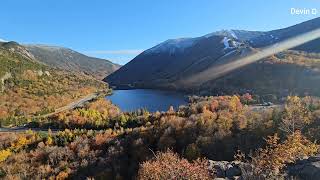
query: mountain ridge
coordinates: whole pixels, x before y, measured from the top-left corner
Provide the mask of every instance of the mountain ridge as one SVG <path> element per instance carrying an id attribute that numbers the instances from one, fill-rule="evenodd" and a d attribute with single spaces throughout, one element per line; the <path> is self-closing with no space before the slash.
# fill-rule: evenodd
<path id="1" fill-rule="evenodd" d="M 112 62 L 108 60 L 92 57 L 90 57 L 68 48 L 57 46 L 38 44 L 28 44 L 24 45 L 35 57 L 35 58 L 44 63 L 51 66 L 65 70 L 67 70 L 85 74 L 90 75 L 100 80 L 104 77 L 108 75 L 117 70 L 121 66 Z"/>
<path id="2" fill-rule="evenodd" d="M 187 77 L 198 73 L 218 64 L 224 64 L 235 59 L 240 58 L 251 52 L 257 51 L 261 48 L 272 45 L 287 39 L 318 28 L 320 27 L 320 17 L 315 19 L 282 29 L 264 32 L 258 31 L 230 30 L 223 30 L 195 38 L 181 38 L 168 40 L 149 49 L 140 54 L 124 66 L 104 79 L 107 83 L 116 88 L 157 88 L 181 90 L 188 90 L 184 87 L 178 87 L 177 81 L 182 80 Z M 318 39 L 292 49 L 293 50 L 309 53 L 319 53 L 320 40 Z"/>

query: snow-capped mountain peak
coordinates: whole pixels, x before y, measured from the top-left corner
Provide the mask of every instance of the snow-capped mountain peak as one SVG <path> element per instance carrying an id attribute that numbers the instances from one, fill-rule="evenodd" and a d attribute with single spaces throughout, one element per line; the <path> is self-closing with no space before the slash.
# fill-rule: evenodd
<path id="1" fill-rule="evenodd" d="M 192 46 L 197 40 L 199 38 L 180 38 L 176 39 L 170 39 L 164 42 L 159 44 L 152 48 L 144 52 L 147 53 L 155 53 L 168 52 L 173 53 L 177 51 L 183 52 L 184 50 L 185 49 Z"/>
<path id="2" fill-rule="evenodd" d="M 222 31 L 218 31 L 211 33 L 207 34 L 203 36 L 192 38 L 186 38 L 170 39 L 159 44 L 145 51 L 144 54 L 150 54 L 167 53 L 172 54 L 177 53 L 181 53 L 185 52 L 186 49 L 191 47 L 193 46 L 202 40 L 211 38 L 215 36 L 219 36 L 223 38 L 221 42 L 223 43 L 225 47 L 224 49 L 230 49 L 239 47 L 242 44 L 246 41 L 248 41 L 255 37 L 260 36 L 263 32 L 254 31 L 234 30 L 220 30 Z"/>
<path id="3" fill-rule="evenodd" d="M 235 35 L 233 36 L 232 37 L 232 38 L 227 37 L 225 36 L 222 40 L 221 42 L 223 43 L 225 47 L 224 50 L 228 49 L 232 49 L 240 47 L 243 43 L 244 42 L 239 42 L 237 38 L 234 38 L 237 36 Z"/>
<path id="4" fill-rule="evenodd" d="M 234 30 L 229 30 L 229 32 L 234 39 L 238 39 L 238 38 L 234 32 L 232 31 Z"/>
<path id="5" fill-rule="evenodd" d="M 224 37 L 224 39 L 222 41 L 225 47 L 224 49 L 228 49 L 231 48 L 229 44 L 230 39 L 226 37 Z"/>
<path id="6" fill-rule="evenodd" d="M 202 36 L 208 38 L 214 36 L 225 36 L 229 38 L 239 39 L 238 38 L 236 34 L 237 33 L 232 30 L 220 30 L 222 31 L 217 31 L 212 33 L 206 34 L 208 35 Z"/>

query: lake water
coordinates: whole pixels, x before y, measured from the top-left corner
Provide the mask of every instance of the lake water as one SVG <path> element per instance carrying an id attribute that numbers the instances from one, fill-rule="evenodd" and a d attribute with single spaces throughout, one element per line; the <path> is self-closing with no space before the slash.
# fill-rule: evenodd
<path id="1" fill-rule="evenodd" d="M 159 90 L 141 89 L 135 89 L 133 90 L 113 90 L 113 95 L 105 97 L 113 102 L 112 103 L 120 107 L 122 111 L 133 111 L 138 109 L 145 108 L 150 112 L 161 111 L 167 111 L 171 105 L 176 109 L 179 105 L 183 105 L 187 104 L 187 96 L 184 94 L 176 92 Z"/>

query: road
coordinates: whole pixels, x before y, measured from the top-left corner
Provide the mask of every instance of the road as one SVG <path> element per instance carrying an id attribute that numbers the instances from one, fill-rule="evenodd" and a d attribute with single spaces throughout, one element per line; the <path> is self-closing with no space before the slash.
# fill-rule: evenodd
<path id="1" fill-rule="evenodd" d="M 280 110 L 284 108 L 284 105 L 282 104 L 280 105 L 272 105 L 268 106 L 260 105 L 252 105 L 248 106 L 249 109 L 253 111 L 261 111 L 269 109 L 280 109 Z"/>
<path id="2" fill-rule="evenodd" d="M 89 101 L 99 96 L 99 93 L 94 93 L 90 94 L 81 99 L 78 100 L 60 108 L 56 109 L 54 112 L 40 116 L 40 118 L 45 118 L 59 113 L 65 111 L 73 109 L 77 107 L 79 107 L 83 105 L 84 103 Z"/>
<path id="3" fill-rule="evenodd" d="M 0 128 L 0 134 L 3 133 L 20 133 L 28 131 L 26 130 L 31 130 L 35 132 L 47 132 L 50 130 L 48 129 L 42 128 L 30 128 L 22 126 L 21 127 L 5 128 Z M 63 129 L 50 129 L 52 131 L 50 132 L 55 133 L 59 131 L 63 131 Z"/>
<path id="4" fill-rule="evenodd" d="M 82 98 L 67 105 L 59 108 L 54 111 L 54 112 L 39 116 L 35 117 L 36 118 L 44 118 L 49 117 L 58 113 L 80 107 L 85 103 L 99 96 L 101 94 L 99 93 L 92 93 Z M 19 126 L 21 127 L 5 128 L 0 128 L 0 132 L 23 132 L 29 129 L 39 132 L 40 131 L 48 131 L 48 129 L 34 128 L 30 128 L 23 126 Z M 57 130 L 51 130 L 54 131 L 59 131 Z"/>

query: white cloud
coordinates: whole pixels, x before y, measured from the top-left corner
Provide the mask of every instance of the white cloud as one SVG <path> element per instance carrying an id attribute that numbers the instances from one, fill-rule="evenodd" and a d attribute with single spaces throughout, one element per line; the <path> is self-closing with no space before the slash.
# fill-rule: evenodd
<path id="1" fill-rule="evenodd" d="M 128 49 L 124 50 L 99 50 L 91 51 L 87 51 L 84 53 L 91 54 L 97 54 L 114 55 L 137 55 L 143 52 L 145 50 L 137 49 Z"/>
<path id="2" fill-rule="evenodd" d="M 8 41 L 0 38 L 0 42 L 8 42 Z"/>

